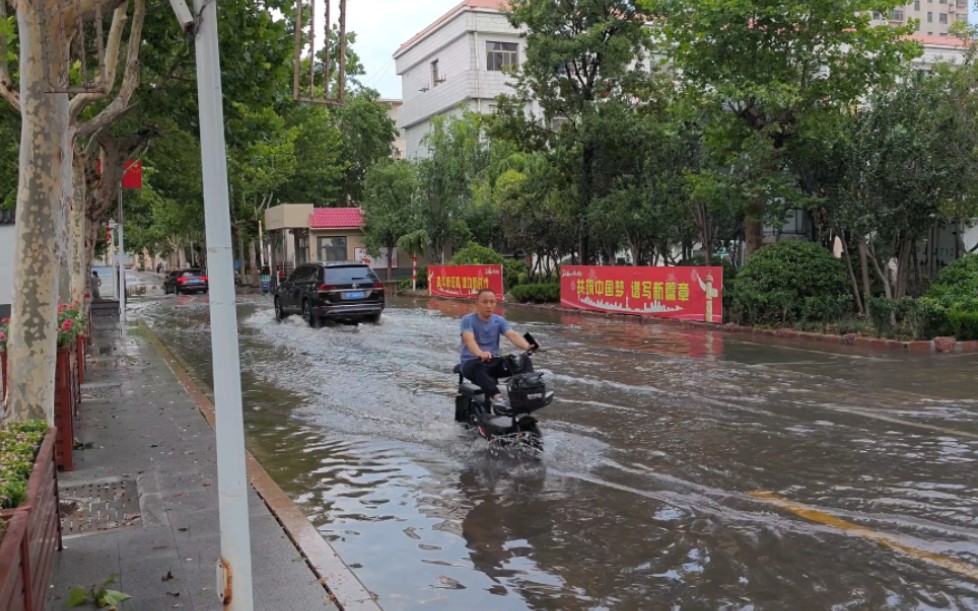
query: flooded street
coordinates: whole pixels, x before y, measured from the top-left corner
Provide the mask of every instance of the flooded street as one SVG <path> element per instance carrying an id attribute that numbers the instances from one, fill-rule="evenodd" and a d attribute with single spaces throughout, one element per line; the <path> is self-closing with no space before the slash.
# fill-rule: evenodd
<path id="1" fill-rule="evenodd" d="M 387 609 L 830 609 L 978 609 L 978 401 L 974 398 L 977 355 L 917 357 L 798 344 L 782 346 L 733 335 L 512 306 L 503 312 L 519 332 L 530 331 L 545 348 L 533 361 L 557 393 L 556 401 L 538 414 L 546 448 L 540 459 L 489 454 L 484 442 L 453 423 L 459 317 L 471 310 L 467 303 L 394 299 L 384 313 L 382 324 L 310 329 L 297 316 L 276 324 L 268 297 L 238 297 L 247 446 Z M 207 297 L 149 298 L 132 303 L 133 317 L 148 323 L 209 391 L 211 373 Z"/>

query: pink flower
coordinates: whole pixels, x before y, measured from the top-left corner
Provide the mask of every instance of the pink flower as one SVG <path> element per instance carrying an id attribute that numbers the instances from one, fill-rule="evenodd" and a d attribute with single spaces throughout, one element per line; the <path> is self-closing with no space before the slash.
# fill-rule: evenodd
<path id="1" fill-rule="evenodd" d="M 91 298 L 91 294 L 89 293 L 85 293 L 84 295 L 84 299 L 89 299 Z"/>
<path id="2" fill-rule="evenodd" d="M 62 329 L 66 331 L 67 331 L 71 330 L 73 325 L 73 321 L 70 319 L 66 319 L 62 325 Z"/>
<path id="3" fill-rule="evenodd" d="M 67 306 L 64 304 L 59 304 L 58 309 L 58 311 L 59 313 L 64 311 L 65 310 Z"/>
<path id="4" fill-rule="evenodd" d="M 6 334 L 2 331 L 0 331 L 0 342 L 4 342 L 8 339 L 7 338 Z"/>
<path id="5" fill-rule="evenodd" d="M 4 317 L 1 321 L 0 319 L 0 323 L 5 324 L 9 324 L 10 322 L 10 318 L 8 317 Z"/>

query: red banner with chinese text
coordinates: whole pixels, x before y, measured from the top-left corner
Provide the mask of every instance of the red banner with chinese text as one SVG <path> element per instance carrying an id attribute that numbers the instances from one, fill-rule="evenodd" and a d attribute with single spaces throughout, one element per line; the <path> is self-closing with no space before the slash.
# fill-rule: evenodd
<path id="1" fill-rule="evenodd" d="M 561 271 L 561 303 L 563 307 L 591 310 L 714 322 L 722 323 L 722 267 L 636 267 L 614 266 L 562 266 Z"/>
<path id="2" fill-rule="evenodd" d="M 498 302 L 503 300 L 503 278 L 501 265 L 430 265 L 428 269 L 428 281 L 429 295 L 446 297 L 467 298 L 476 298 L 480 290 L 488 288 L 493 290 L 496 294 Z"/>

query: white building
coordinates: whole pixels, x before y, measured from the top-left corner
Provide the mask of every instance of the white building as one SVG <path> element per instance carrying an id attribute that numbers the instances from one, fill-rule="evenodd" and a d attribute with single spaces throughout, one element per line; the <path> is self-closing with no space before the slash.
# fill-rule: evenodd
<path id="1" fill-rule="evenodd" d="M 917 0 L 891 10 L 887 16 L 874 12 L 874 23 L 888 23 L 896 25 L 905 25 L 912 19 L 917 21 L 915 28 L 918 33 L 925 36 L 948 37 L 951 24 L 958 22 L 968 22 L 968 0 Z"/>
<path id="2" fill-rule="evenodd" d="M 399 115 L 400 109 L 403 104 L 402 100 L 389 98 L 381 98 L 377 101 L 387 109 L 389 117 L 398 128 L 398 133 L 393 143 L 398 158 L 405 158 L 406 152 L 406 145 L 403 131 L 399 125 Z"/>
<path id="3" fill-rule="evenodd" d="M 432 118 L 440 115 L 460 116 L 463 108 L 475 112 L 492 113 L 497 95 L 514 92 L 508 83 L 512 77 L 503 70 L 508 66 L 517 65 L 523 60 L 525 43 L 517 29 L 512 27 L 501 7 L 505 6 L 505 0 L 465 0 L 402 45 L 394 54 L 397 74 L 401 76 L 403 104 L 399 110 L 398 125 L 405 140 L 406 157 L 410 158 L 427 156 L 421 141 L 430 129 Z"/>

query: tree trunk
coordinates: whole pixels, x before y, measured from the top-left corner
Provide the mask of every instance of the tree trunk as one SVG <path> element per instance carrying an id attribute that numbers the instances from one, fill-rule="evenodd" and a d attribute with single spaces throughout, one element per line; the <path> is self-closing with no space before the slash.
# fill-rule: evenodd
<path id="1" fill-rule="evenodd" d="M 910 256 L 913 244 L 913 238 L 905 235 L 901 237 L 897 261 L 897 276 L 894 297 L 898 299 L 906 296 L 908 282 L 910 262 Z"/>
<path id="2" fill-rule="evenodd" d="M 887 273 L 886 275 L 881 267 L 874 251 L 870 248 L 869 255 L 870 253 L 870 258 L 876 271 L 882 282 L 884 288 L 884 292 L 887 299 L 893 299 L 893 292 L 890 279 Z"/>
<path id="3" fill-rule="evenodd" d="M 839 240 L 843 245 L 843 252 L 842 254 L 845 259 L 854 299 L 856 303 L 858 313 L 861 317 L 864 313 L 864 309 L 862 300 L 860 296 L 859 286 L 852 263 L 849 245 L 843 240 Z"/>
<path id="4" fill-rule="evenodd" d="M 863 239 L 859 239 L 858 244 L 858 248 L 860 257 L 861 271 L 863 290 L 864 302 L 868 311 L 869 305 L 872 295 L 869 271 L 867 247 Z"/>
<path id="5" fill-rule="evenodd" d="M 394 244 L 387 245 L 387 273 L 386 280 L 389 282 L 393 280 L 393 260 Z"/>
<path id="6" fill-rule="evenodd" d="M 72 195 L 72 170 L 73 150 L 69 125 L 68 94 L 51 91 L 65 85 L 67 42 L 71 37 L 63 32 L 57 19 L 51 18 L 49 4 L 35 0 L 22 0 L 18 3 L 17 18 L 19 36 L 22 122 L 16 214 L 15 266 L 11 324 L 7 347 L 10 382 L 5 415 L 15 422 L 42 417 L 53 425 L 55 364 L 57 351 L 58 281 L 64 246 L 61 242 L 65 228 L 64 210 Z"/>
<path id="7" fill-rule="evenodd" d="M 249 250 L 250 282 L 251 286 L 260 286 L 260 280 L 257 259 L 257 248 L 255 240 L 253 238 L 250 242 Z"/>
<path id="8" fill-rule="evenodd" d="M 764 202 L 754 201 L 748 207 L 744 219 L 745 238 L 746 246 L 746 256 L 749 257 L 763 246 L 763 226 Z"/>
<path id="9" fill-rule="evenodd" d="M 88 280 L 90 260 L 88 256 L 86 222 L 87 185 L 85 184 L 84 173 L 85 166 L 84 159 L 79 156 L 75 160 L 73 171 L 73 175 L 75 190 L 74 196 L 71 201 L 69 220 L 70 235 L 69 240 L 69 248 L 70 258 L 68 267 L 70 278 L 70 302 L 81 304 L 84 299 L 84 294 L 88 292 Z"/>

